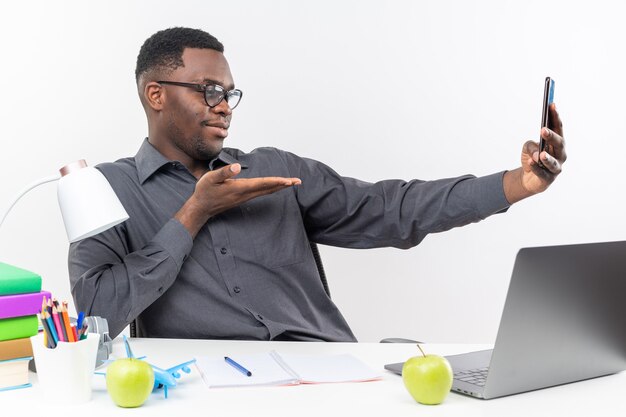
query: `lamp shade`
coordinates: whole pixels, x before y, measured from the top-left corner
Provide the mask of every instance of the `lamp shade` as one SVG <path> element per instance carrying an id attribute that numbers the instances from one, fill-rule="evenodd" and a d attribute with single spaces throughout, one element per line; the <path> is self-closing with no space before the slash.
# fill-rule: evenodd
<path id="1" fill-rule="evenodd" d="M 86 165 L 85 161 L 81 160 L 75 163 L 67 165 L 60 170 L 62 176 L 59 181 L 58 188 L 58 199 L 68 238 L 70 243 L 95 235 L 128 219 L 128 215 L 109 183 L 101 172 L 94 168 Z"/>

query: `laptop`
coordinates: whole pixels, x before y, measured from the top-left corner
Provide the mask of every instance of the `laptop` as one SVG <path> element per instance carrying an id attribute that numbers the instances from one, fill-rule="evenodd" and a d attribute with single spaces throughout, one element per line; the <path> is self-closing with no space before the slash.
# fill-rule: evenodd
<path id="1" fill-rule="evenodd" d="M 626 241 L 545 247 L 523 248 L 517 254 L 495 344 L 493 349 L 451 356 L 447 356 L 455 374 L 452 391 L 483 399 L 490 399 L 612 374 L 626 369 Z M 389 370 L 401 375 L 402 362 L 384 366 Z"/>

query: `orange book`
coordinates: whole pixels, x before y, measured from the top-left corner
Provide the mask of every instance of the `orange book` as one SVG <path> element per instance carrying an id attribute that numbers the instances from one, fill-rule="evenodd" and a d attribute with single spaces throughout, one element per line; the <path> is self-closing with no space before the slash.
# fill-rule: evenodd
<path id="1" fill-rule="evenodd" d="M 14 339 L 10 340 L 0 341 L 0 361 L 8 360 L 17 358 L 33 356 L 32 348 L 29 336 L 24 338 Z"/>

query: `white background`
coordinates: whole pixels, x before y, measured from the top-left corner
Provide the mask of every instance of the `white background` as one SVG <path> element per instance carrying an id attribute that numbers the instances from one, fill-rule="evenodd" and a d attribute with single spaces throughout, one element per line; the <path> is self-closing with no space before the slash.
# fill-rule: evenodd
<path id="1" fill-rule="evenodd" d="M 53 173 L 64 164 L 84 157 L 90 165 L 134 155 L 148 130 L 133 81 L 136 56 L 143 41 L 157 30 L 178 25 L 205 29 L 223 41 L 237 86 L 245 92 L 243 102 L 237 109 L 226 145 L 248 151 L 258 146 L 274 146 L 323 161 L 344 175 L 371 181 L 388 178 L 433 179 L 470 173 L 482 175 L 517 167 L 523 142 L 538 137 L 544 76 L 556 79 L 556 102 L 564 123 L 569 156 L 564 172 L 550 190 L 481 223 L 426 238 L 422 244 L 410 250 L 383 249 L 364 251 L 322 247 L 333 298 L 362 342 L 393 336 L 411 337 L 431 342 L 494 342 L 516 250 L 521 247 L 625 239 L 623 162 L 625 113 L 624 12 L 621 2 L 522 1 L 227 1 L 152 1 L 36 1 L 3 3 L 0 15 L 0 142 L 0 209 L 30 181 Z M 36 271 L 44 277 L 44 288 L 63 299 L 70 298 L 66 262 L 68 246 L 55 195 L 56 185 L 48 184 L 29 193 L 13 210 L 0 231 L 0 260 Z"/>

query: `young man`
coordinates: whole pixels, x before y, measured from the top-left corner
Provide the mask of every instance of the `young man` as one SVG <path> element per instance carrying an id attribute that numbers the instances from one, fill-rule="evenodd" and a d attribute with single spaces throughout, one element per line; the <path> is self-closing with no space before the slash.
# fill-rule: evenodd
<path id="1" fill-rule="evenodd" d="M 70 246 L 69 266 L 72 291 L 77 309 L 107 318 L 112 338 L 136 318 L 139 337 L 355 341 L 354 335 L 336 306 L 324 292 L 308 241 L 351 248 L 393 247 L 408 248 L 418 244 L 428 233 L 439 232 L 481 220 L 526 197 L 544 191 L 560 172 L 565 156 L 561 122 L 554 106 L 550 109 L 552 126 L 540 132 L 548 144 L 548 152 L 539 153 L 537 143 L 529 142 L 523 145 L 521 167 L 481 178 L 470 176 L 434 181 L 413 181 L 388 180 L 372 184 L 341 176 L 322 163 L 273 148 L 260 148 L 249 153 L 223 147 L 235 108 L 243 94 L 237 90 L 220 42 L 204 31 L 174 27 L 155 34 L 144 43 L 137 59 L 136 77 L 139 95 L 148 118 L 148 134 L 135 157 L 99 165 L 131 217 L 123 224 Z"/>

